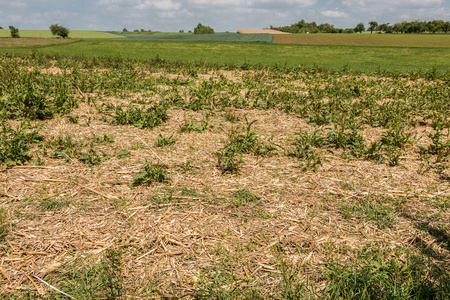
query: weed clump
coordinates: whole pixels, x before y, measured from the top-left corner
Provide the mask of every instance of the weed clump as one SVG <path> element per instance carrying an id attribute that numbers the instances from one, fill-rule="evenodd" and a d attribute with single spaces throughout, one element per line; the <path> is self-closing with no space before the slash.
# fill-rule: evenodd
<path id="1" fill-rule="evenodd" d="M 176 143 L 175 139 L 173 139 L 173 135 L 172 135 L 168 137 L 164 137 L 163 135 L 159 134 L 158 137 L 157 141 L 153 144 L 157 147 L 161 147 L 168 146 L 172 145 Z"/>
<path id="2" fill-rule="evenodd" d="M 232 206 L 239 207 L 246 204 L 251 203 L 258 203 L 260 199 L 259 197 L 258 197 L 249 190 L 247 189 L 240 189 L 232 193 L 232 198 L 231 202 Z"/>
<path id="3" fill-rule="evenodd" d="M 124 109 L 123 106 L 117 106 L 114 110 L 114 114 L 110 120 L 110 123 L 116 125 L 132 125 L 141 129 L 147 128 L 148 129 L 152 129 L 157 126 L 158 126 L 167 121 L 169 117 L 167 111 L 167 107 L 163 105 L 157 105 L 146 110 L 135 107 L 131 107 Z"/>
<path id="4" fill-rule="evenodd" d="M 135 186 L 146 184 L 154 182 L 158 182 L 162 183 L 166 181 L 169 181 L 170 179 L 166 171 L 161 165 L 157 164 L 148 163 L 144 165 L 144 171 L 137 173 L 134 177 L 134 181 L 133 179 L 132 185 Z"/>
<path id="5" fill-rule="evenodd" d="M 40 128 L 32 127 L 28 122 L 22 122 L 16 129 L 12 128 L 10 124 L 5 121 L 1 123 L 0 134 L 0 165 L 5 166 L 21 165 L 32 159 L 32 155 L 28 151 L 31 145 L 42 141 L 43 137 L 37 133 L 39 133 Z"/>
<path id="6" fill-rule="evenodd" d="M 244 126 L 238 126 L 232 129 L 228 134 L 228 141 L 225 146 L 215 153 L 218 159 L 218 168 L 224 173 L 239 174 L 239 166 L 244 162 L 242 159 L 242 154 L 253 153 L 257 155 L 268 155 L 274 152 L 276 148 L 274 145 L 261 142 L 257 133 L 251 130 L 251 127 L 257 120 L 249 122 L 245 115 L 246 125 Z"/>
<path id="7" fill-rule="evenodd" d="M 333 263 L 326 277 L 328 280 L 328 284 L 324 292 L 332 299 L 440 299 L 447 299 L 450 292 L 449 277 L 448 271 L 441 267 L 432 264 L 424 258 L 415 256 L 410 256 L 402 263 L 395 258 L 388 260 L 379 257 L 375 257 L 361 265 Z"/>

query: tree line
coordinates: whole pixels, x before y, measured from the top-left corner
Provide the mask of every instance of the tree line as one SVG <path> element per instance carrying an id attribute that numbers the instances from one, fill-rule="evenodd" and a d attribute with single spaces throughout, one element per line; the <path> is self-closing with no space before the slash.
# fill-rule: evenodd
<path id="1" fill-rule="evenodd" d="M 378 21 L 370 21 L 368 24 L 367 31 L 373 32 L 384 33 L 447 33 L 450 31 L 450 21 L 436 20 L 426 21 L 415 20 L 410 22 L 406 21 L 396 23 L 392 25 L 389 23 L 378 24 Z M 337 28 L 333 25 L 328 23 L 318 24 L 315 22 L 307 22 L 303 19 L 296 23 L 286 26 L 276 27 L 270 26 L 270 29 L 273 29 L 285 32 L 294 33 L 353 33 L 357 32 L 361 33 L 367 30 L 364 23 L 359 23 L 353 28 L 341 29 L 343 28 Z"/>

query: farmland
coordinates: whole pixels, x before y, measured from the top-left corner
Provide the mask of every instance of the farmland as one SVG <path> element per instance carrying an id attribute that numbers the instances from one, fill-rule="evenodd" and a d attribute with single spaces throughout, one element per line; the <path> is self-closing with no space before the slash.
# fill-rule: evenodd
<path id="1" fill-rule="evenodd" d="M 450 47 L 450 35 L 446 34 L 371 34 L 368 33 L 364 34 L 301 34 L 279 35 L 274 35 L 273 43 L 294 44 L 308 44 L 339 45 L 349 45 L 372 46 L 395 46 L 418 47 Z"/>
<path id="2" fill-rule="evenodd" d="M 0 116 L 2 133 L 0 143 L 0 295 L 2 299 L 64 299 L 61 293 L 47 287 L 40 279 L 78 299 L 160 298 L 231 299 L 348 299 L 365 297 L 369 299 L 445 299 L 449 296 L 450 116 L 448 62 L 441 61 L 445 68 L 396 72 L 384 63 L 383 70 L 364 71 L 287 65 L 269 68 L 267 63 L 228 61 L 226 56 L 243 48 L 236 56 L 252 49 L 250 58 L 270 48 L 282 56 L 294 49 L 316 51 L 320 48 L 299 46 L 211 43 L 82 41 L 77 43 L 45 47 L 33 52 L 26 49 L 4 48 L 0 57 Z M 193 61 L 174 54 L 191 49 L 197 56 Z M 432 49 L 445 57 L 448 53 L 439 47 Z M 373 48 L 350 47 L 351 51 Z"/>
<path id="3" fill-rule="evenodd" d="M 37 50 L 42 53 L 67 55 L 73 56 L 104 57 L 119 57 L 143 61 L 157 58 L 174 62 L 209 63 L 244 68 L 264 66 L 268 67 L 295 68 L 303 67 L 310 68 L 324 68 L 328 70 L 350 70 L 360 72 L 426 72 L 430 70 L 434 70 L 442 74 L 448 73 L 450 66 L 450 47 L 409 47 L 322 45 L 297 45 L 262 43 L 234 42 L 184 41 L 128 41 L 124 39 L 118 40 L 83 40 L 73 43 L 35 48 L 29 47 L 1 47 L 2 39 L 0 39 L 0 53 L 32 53 Z"/>
<path id="4" fill-rule="evenodd" d="M 110 32 L 112 33 L 125 38 L 127 42 L 128 41 L 196 41 L 219 42 L 264 42 L 271 43 L 273 39 L 273 34 L 243 34 L 233 33 L 225 32 L 227 33 L 204 34 L 180 33 L 166 33 L 162 32 L 148 33 L 132 33 Z"/>
<path id="5" fill-rule="evenodd" d="M 112 33 L 100 31 L 80 30 L 74 30 L 70 32 L 70 37 L 76 39 L 102 39 L 123 38 L 120 36 Z M 20 36 L 26 38 L 56 38 L 52 35 L 50 30 L 19 30 Z M 0 29 L 0 38 L 10 37 L 10 29 Z"/>

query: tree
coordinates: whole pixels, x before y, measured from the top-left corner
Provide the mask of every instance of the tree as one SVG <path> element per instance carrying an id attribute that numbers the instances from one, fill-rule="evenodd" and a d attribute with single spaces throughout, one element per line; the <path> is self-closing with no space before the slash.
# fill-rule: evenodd
<path id="1" fill-rule="evenodd" d="M 392 31 L 392 26 L 390 26 L 390 23 L 383 23 L 378 26 L 378 30 L 379 30 L 386 33 L 392 33 L 393 29 Z"/>
<path id="2" fill-rule="evenodd" d="M 10 31 L 12 39 L 13 38 L 20 38 L 19 31 L 19 29 L 13 26 L 9 26 Z"/>
<path id="3" fill-rule="evenodd" d="M 368 29 L 371 33 L 372 34 L 374 30 L 377 30 L 378 24 L 378 22 L 376 21 L 370 21 L 369 23 L 369 27 Z"/>
<path id="4" fill-rule="evenodd" d="M 211 27 L 202 25 L 200 22 L 195 29 L 194 27 L 194 34 L 213 34 L 215 33 L 213 29 Z"/>
<path id="5" fill-rule="evenodd" d="M 52 35 L 61 37 L 62 38 L 68 38 L 70 30 L 66 28 L 57 24 L 53 24 L 49 27 L 52 33 Z"/>
<path id="6" fill-rule="evenodd" d="M 357 24 L 354 30 L 356 31 L 354 32 L 359 32 L 361 34 L 364 30 L 365 32 L 365 28 L 364 23 L 360 22 L 362 23 Z"/>
<path id="7" fill-rule="evenodd" d="M 127 32 L 128 32 L 127 28 L 123 28 L 122 32 L 126 33 Z"/>

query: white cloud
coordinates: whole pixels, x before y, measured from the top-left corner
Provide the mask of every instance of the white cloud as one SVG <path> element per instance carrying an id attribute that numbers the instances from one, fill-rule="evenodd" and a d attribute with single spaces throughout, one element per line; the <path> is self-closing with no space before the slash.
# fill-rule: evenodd
<path id="1" fill-rule="evenodd" d="M 127 0 L 100 0 L 96 3 L 100 6 L 105 6 L 110 9 L 114 10 L 118 10 L 126 8 L 141 10 L 149 9 L 153 8 L 159 10 L 165 11 L 174 10 L 178 10 L 182 7 L 182 3 L 171 0 Z"/>
<path id="2" fill-rule="evenodd" d="M 399 0 L 395 1 L 389 0 L 343 0 L 341 4 L 351 10 L 355 10 L 367 12 L 372 10 L 379 11 L 383 11 L 387 9 L 396 9 L 405 8 L 407 9 L 412 8 L 423 7 L 425 8 L 438 7 L 442 5 L 444 1 L 442 0 Z"/>
<path id="3" fill-rule="evenodd" d="M 218 6 L 235 7 L 245 8 L 246 7 L 257 7 L 264 6 L 277 7 L 282 8 L 287 5 L 292 5 L 300 7 L 306 7 L 314 5 L 318 0 L 280 0 L 276 1 L 272 0 L 188 0 L 188 3 L 195 6 L 204 7 Z"/>
<path id="4" fill-rule="evenodd" d="M 8 1 L 10 0 L 5 1 L 1 0 L 0 3 L 0 7 L 4 7 L 19 8 L 24 8 L 28 7 L 28 4 L 26 2 L 26 1 L 19 0 L 13 1 Z"/>
<path id="5" fill-rule="evenodd" d="M 348 16 L 349 15 L 345 12 L 337 10 L 325 10 L 327 11 L 322 11 L 321 14 L 322 15 L 326 17 L 335 18 L 347 18 Z"/>

